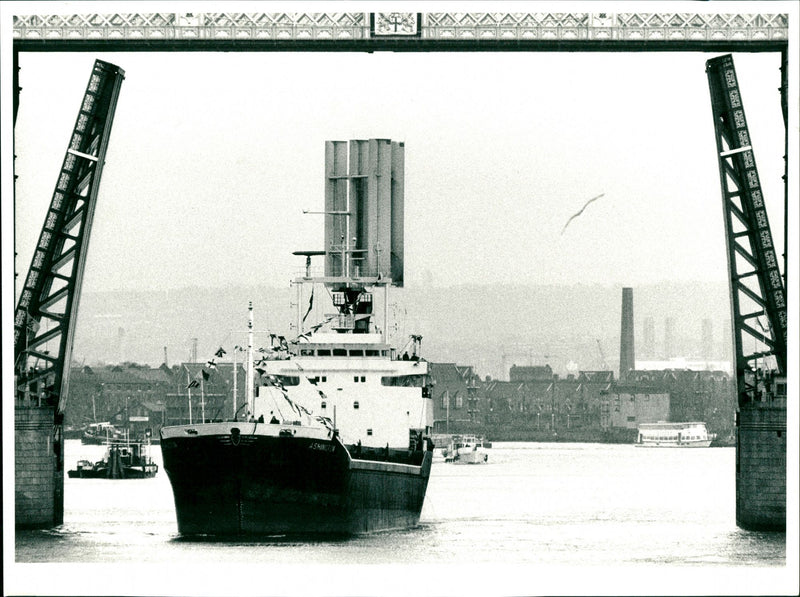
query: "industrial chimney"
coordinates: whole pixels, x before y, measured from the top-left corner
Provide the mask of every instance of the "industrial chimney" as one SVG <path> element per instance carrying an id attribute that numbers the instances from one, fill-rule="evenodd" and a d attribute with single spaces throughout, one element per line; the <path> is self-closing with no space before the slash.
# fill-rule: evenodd
<path id="1" fill-rule="evenodd" d="M 623 288 L 622 299 L 621 330 L 619 378 L 622 380 L 626 379 L 629 371 L 635 369 L 634 336 L 633 301 L 632 288 Z"/>

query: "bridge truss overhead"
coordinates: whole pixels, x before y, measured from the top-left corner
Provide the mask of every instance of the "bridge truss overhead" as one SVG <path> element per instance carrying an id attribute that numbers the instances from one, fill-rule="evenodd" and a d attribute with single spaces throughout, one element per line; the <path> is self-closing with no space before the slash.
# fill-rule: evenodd
<path id="1" fill-rule="evenodd" d="M 21 15 L 13 17 L 14 48 L 27 51 L 104 50 L 123 49 L 127 51 L 236 50 L 297 50 L 316 51 L 382 50 L 405 51 L 459 50 L 630 51 L 764 51 L 780 49 L 788 43 L 788 15 L 783 13 L 724 14 L 714 13 L 408 13 L 137 13 L 50 15 Z"/>
<path id="2" fill-rule="evenodd" d="M 43 406 L 57 407 L 56 414 L 63 413 L 67 394 L 70 359 L 81 284 L 99 185 L 118 96 L 124 74 L 123 70 L 113 64 L 96 60 L 81 105 L 58 180 L 15 312 L 14 328 L 15 374 L 18 405 L 36 403 Z"/>

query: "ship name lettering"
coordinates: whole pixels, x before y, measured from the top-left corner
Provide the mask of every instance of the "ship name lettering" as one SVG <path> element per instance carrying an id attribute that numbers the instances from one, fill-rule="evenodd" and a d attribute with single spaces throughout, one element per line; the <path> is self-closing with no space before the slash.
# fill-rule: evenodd
<path id="1" fill-rule="evenodd" d="M 309 449 L 329 452 L 333 452 L 335 449 L 334 445 L 330 444 L 325 444 L 314 442 L 309 445 Z"/>

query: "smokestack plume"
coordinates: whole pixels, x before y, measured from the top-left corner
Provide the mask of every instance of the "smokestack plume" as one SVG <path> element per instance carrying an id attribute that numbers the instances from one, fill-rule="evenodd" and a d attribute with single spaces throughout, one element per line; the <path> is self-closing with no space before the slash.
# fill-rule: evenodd
<path id="1" fill-rule="evenodd" d="M 635 368 L 634 333 L 633 302 L 633 288 L 623 288 L 622 299 L 621 331 L 620 350 L 620 365 L 619 376 L 621 380 L 625 380 L 628 376 L 628 372 Z"/>

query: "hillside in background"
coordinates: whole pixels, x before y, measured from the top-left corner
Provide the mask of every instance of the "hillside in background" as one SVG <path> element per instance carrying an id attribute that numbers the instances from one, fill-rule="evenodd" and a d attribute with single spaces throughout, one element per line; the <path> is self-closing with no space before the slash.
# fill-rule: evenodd
<path id="1" fill-rule="evenodd" d="M 506 380 L 510 365 L 550 364 L 556 372 L 600 369 L 603 355 L 607 364 L 616 371 L 618 361 L 622 286 L 585 285 L 539 286 L 470 284 L 453 287 L 409 288 L 395 290 L 390 304 L 392 341 L 400 348 L 411 333 L 423 334 L 423 356 L 431 361 L 474 365 L 478 374 Z M 206 361 L 221 346 L 227 350 L 245 341 L 248 300 L 254 302 L 256 346 L 269 344 L 264 332 L 295 336 L 289 327 L 295 310 L 291 288 L 243 287 L 217 288 L 191 287 L 165 291 L 87 293 L 81 300 L 73 354 L 74 361 L 90 364 L 129 361 L 156 366 L 165 361 L 164 346 L 169 364 L 191 360 L 193 339 L 197 339 L 197 360 Z M 729 303 L 726 283 L 669 283 L 633 287 L 637 359 L 658 360 L 674 357 L 702 358 L 708 360 L 730 359 Z M 712 354 L 702 354 L 701 331 L 704 318 L 712 321 L 713 337 Z M 655 340 L 649 351 L 643 340 L 644 319 L 653 319 Z M 672 351 L 665 354 L 665 319 L 674 319 Z M 312 316 L 323 317 L 318 301 Z"/>

